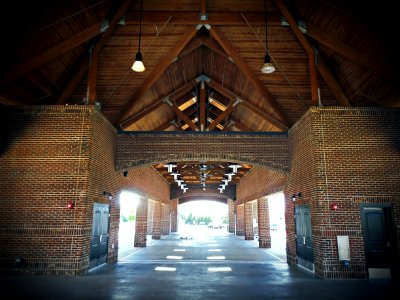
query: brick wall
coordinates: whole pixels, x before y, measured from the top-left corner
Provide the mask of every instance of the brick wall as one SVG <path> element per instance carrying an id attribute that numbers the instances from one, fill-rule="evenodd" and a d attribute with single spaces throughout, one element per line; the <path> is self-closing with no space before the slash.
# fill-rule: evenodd
<path id="1" fill-rule="evenodd" d="M 174 199 L 170 201 L 171 205 L 171 232 L 177 232 L 178 230 L 178 199 Z"/>
<path id="2" fill-rule="evenodd" d="M 289 131 L 292 169 L 285 191 L 286 203 L 286 224 L 288 228 L 288 261 L 295 262 L 294 228 L 293 221 L 293 204 L 290 196 L 301 191 L 302 197 L 294 205 L 310 204 L 315 262 L 315 271 L 318 276 L 325 278 L 363 278 L 367 277 L 360 214 L 360 203 L 387 203 L 393 206 L 396 228 L 400 228 L 400 171 L 400 109 L 358 108 L 313 108 Z M 351 258 L 350 267 L 346 268 L 339 262 L 336 235 L 348 235 L 350 240 L 350 251 Z M 330 203 L 338 203 L 338 210 L 334 211 L 330 209 Z"/>
<path id="3" fill-rule="evenodd" d="M 271 240 L 269 216 L 269 205 L 268 198 L 266 197 L 262 197 L 257 200 L 258 225 L 259 243 L 259 247 L 262 248 L 271 248 Z"/>
<path id="4" fill-rule="evenodd" d="M 288 139 L 286 133 L 216 133 L 176 132 L 155 133 L 149 132 L 130 132 L 118 134 L 117 151 L 117 162 L 116 167 L 118 170 L 127 169 L 134 166 L 148 166 L 157 163 L 166 163 L 172 161 L 179 161 L 214 160 L 230 162 L 240 162 L 264 166 L 277 170 L 289 171 Z M 221 145 L 225 145 L 222 150 Z"/>
<path id="5" fill-rule="evenodd" d="M 245 213 L 244 204 L 238 205 L 235 202 L 236 210 L 236 235 L 240 236 L 244 236 L 245 234 Z"/>
<path id="6" fill-rule="evenodd" d="M 8 135 L 1 138 L 0 172 L 1 176 L 0 184 L 2 209 L 0 219 L 0 234 L 1 270 L 6 271 L 12 270 L 19 274 L 80 274 L 88 265 L 87 255 L 88 248 L 83 242 L 92 231 L 87 221 L 87 193 L 89 181 L 88 170 L 91 143 L 90 126 L 90 110 L 82 107 L 65 108 L 61 113 L 58 107 L 31 107 L 11 110 L 3 110 L 1 114 L 3 134 Z M 67 209 L 67 201 L 74 201 L 75 209 Z M 15 262 L 20 257 L 20 263 Z"/>
<path id="7" fill-rule="evenodd" d="M 115 172 L 115 163 L 116 131 L 92 106 L 30 106 L 17 108 L 2 108 L 0 112 L 2 126 L 0 150 L 0 188 L 2 192 L 0 198 L 3 208 L 0 214 L 0 267 L 2 272 L 12 272 L 22 274 L 31 274 L 74 275 L 84 273 L 88 271 L 92 226 L 93 202 L 110 204 L 110 232 L 108 262 L 117 261 L 119 217 L 119 194 L 124 188 L 165 202 L 169 201 L 169 185 L 152 168 L 144 167 L 130 171 L 128 177 L 123 177 L 121 172 Z M 111 201 L 103 195 L 103 190 L 113 194 Z M 73 201 L 74 209 L 67 209 L 67 201 Z"/>
<path id="8" fill-rule="evenodd" d="M 279 172 L 269 169 L 261 167 L 255 166 L 238 184 L 236 189 L 237 191 L 237 203 L 243 203 L 247 201 L 251 201 L 257 199 L 266 195 L 269 195 L 283 190 L 288 174 L 289 173 Z"/>
<path id="9" fill-rule="evenodd" d="M 171 227 L 170 212 L 171 208 L 170 205 L 166 204 L 162 204 L 161 213 L 161 234 L 164 235 L 169 235 Z"/>

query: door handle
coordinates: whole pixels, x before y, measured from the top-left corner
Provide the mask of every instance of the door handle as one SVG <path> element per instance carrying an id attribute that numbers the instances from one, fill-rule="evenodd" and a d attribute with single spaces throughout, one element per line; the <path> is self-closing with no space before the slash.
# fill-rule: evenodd
<path id="1" fill-rule="evenodd" d="M 303 244 L 306 244 L 306 238 L 307 237 L 303 236 Z"/>
<path id="2" fill-rule="evenodd" d="M 101 244 L 102 239 L 102 235 L 100 235 L 99 240 Z"/>

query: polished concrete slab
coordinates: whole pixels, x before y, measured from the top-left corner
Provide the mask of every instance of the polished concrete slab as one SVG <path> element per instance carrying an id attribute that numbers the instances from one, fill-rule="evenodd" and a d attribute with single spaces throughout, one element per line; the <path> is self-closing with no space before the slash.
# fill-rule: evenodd
<path id="1" fill-rule="evenodd" d="M 2 299 L 176 299 L 322 299 L 398 299 L 398 291 L 399 283 L 390 279 L 368 280 L 324 280 L 316 278 L 311 272 L 295 266 L 289 266 L 279 249 L 259 249 L 256 241 L 246 241 L 241 237 L 218 230 L 206 235 L 204 231 L 191 234 L 173 234 L 152 242 L 145 248 L 134 248 L 120 259 L 118 263 L 105 265 L 94 270 L 83 276 L 75 277 L 2 277 L 0 283 Z"/>

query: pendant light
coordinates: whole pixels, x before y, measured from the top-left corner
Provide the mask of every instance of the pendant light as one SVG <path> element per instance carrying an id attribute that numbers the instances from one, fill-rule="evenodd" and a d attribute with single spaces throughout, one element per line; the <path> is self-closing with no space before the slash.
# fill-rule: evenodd
<path id="1" fill-rule="evenodd" d="M 261 72 L 265 74 L 269 74 L 274 72 L 275 71 L 275 67 L 272 65 L 271 60 L 268 49 L 267 42 L 267 0 L 265 0 L 264 4 L 265 16 L 265 37 L 266 53 L 264 59 L 264 64 L 262 68 L 261 67 Z"/>
<path id="2" fill-rule="evenodd" d="M 139 40 L 139 44 L 138 51 L 136 54 L 136 56 L 134 64 L 132 66 L 132 70 L 136 72 L 141 72 L 145 71 L 145 67 L 142 61 L 142 55 L 140 51 L 141 36 L 141 32 L 142 14 L 142 0 L 140 2 L 140 23 Z"/>

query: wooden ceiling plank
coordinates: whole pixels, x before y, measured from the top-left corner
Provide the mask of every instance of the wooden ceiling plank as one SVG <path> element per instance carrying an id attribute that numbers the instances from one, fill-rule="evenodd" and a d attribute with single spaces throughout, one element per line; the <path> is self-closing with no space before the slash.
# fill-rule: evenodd
<path id="1" fill-rule="evenodd" d="M 128 101 L 118 119 L 118 124 L 123 123 L 130 113 L 130 112 L 138 100 L 139 101 L 144 94 L 160 77 L 168 67 L 195 35 L 198 29 L 196 27 L 192 27 L 182 35 L 182 36 L 178 41 L 163 58 L 156 67 L 152 70 L 143 83 L 136 91 L 132 97 Z"/>
<path id="2" fill-rule="evenodd" d="M 329 69 L 326 65 L 322 57 L 319 54 L 318 59 L 318 63 L 317 68 L 324 80 L 331 90 L 339 104 L 343 106 L 351 106 L 350 102 L 347 97 L 344 93 L 341 87 L 334 76 L 329 70 Z"/>
<path id="3" fill-rule="evenodd" d="M 239 117 L 235 116 L 237 115 L 232 114 L 232 121 L 234 122 L 232 126 L 236 127 L 237 128 L 243 132 L 252 132 L 255 130 L 253 130 L 247 126 L 243 124 L 239 121 Z"/>
<path id="4" fill-rule="evenodd" d="M 31 71 L 49 62 L 63 54 L 88 41 L 100 33 L 100 22 L 97 22 L 89 27 L 74 35 L 68 39 L 57 45 L 51 48 L 32 58 L 27 61 L 15 66 L 10 70 L 4 73 L 0 78 L 0 86 L 7 84 L 21 77 Z"/>
<path id="5" fill-rule="evenodd" d="M 209 37 L 205 37 L 203 41 L 204 45 L 207 47 L 211 50 L 215 52 L 216 52 L 224 57 L 230 58 L 229 57 L 229 55 L 222 49 L 220 45 L 210 38 Z"/>
<path id="6" fill-rule="evenodd" d="M 69 98 L 76 89 L 83 79 L 89 67 L 89 56 L 85 53 L 81 59 L 81 61 L 67 84 L 62 92 L 59 96 L 57 100 L 57 104 L 63 104 L 67 98 Z M 121 18 L 126 12 L 132 0 L 124 0 L 119 6 L 116 10 L 115 14 L 111 18 L 108 29 L 106 31 L 101 37 L 95 46 L 92 53 L 99 54 L 102 48 L 109 39 L 112 34 L 117 26 Z"/>
<path id="7" fill-rule="evenodd" d="M 111 20 L 107 29 L 103 34 L 91 52 L 89 63 L 88 81 L 87 88 L 87 100 L 89 105 L 94 105 L 96 98 L 96 86 L 98 66 L 98 61 L 101 51 L 103 47 L 109 40 L 114 31 L 117 27 L 122 17 L 126 12 L 130 5 L 133 0 L 121 0 L 118 7 L 115 11 L 110 17 Z"/>
<path id="8" fill-rule="evenodd" d="M 179 55 L 179 58 L 181 58 L 189 54 L 194 51 L 200 47 L 204 45 L 203 38 L 204 37 L 200 36 L 194 39 L 183 49 Z"/>
<path id="9" fill-rule="evenodd" d="M 196 84 L 195 80 L 191 80 L 176 89 L 167 95 L 159 99 L 153 103 L 147 106 L 124 122 L 120 124 L 120 128 L 124 129 L 135 123 L 147 115 L 154 111 L 160 107 L 165 103 L 163 99 L 171 97 L 179 93 L 184 93 L 188 92 L 196 86 Z"/>
<path id="10" fill-rule="evenodd" d="M 73 93 L 81 82 L 86 74 L 89 66 L 89 59 L 87 53 L 84 53 L 81 58 L 80 61 L 74 71 L 68 82 L 61 93 L 58 97 L 56 104 L 61 105 L 59 104 L 64 104 L 67 100 Z"/>
<path id="11" fill-rule="evenodd" d="M 212 27 L 210 29 L 210 33 L 216 40 L 230 57 L 234 60 L 236 64 L 239 68 L 244 74 L 255 86 L 260 93 L 279 117 L 284 125 L 289 126 L 290 122 L 285 112 L 272 95 L 264 85 L 258 78 L 251 69 L 248 65 L 242 58 L 236 50 L 225 37 L 221 31 L 218 28 Z"/>
<path id="12" fill-rule="evenodd" d="M 174 120 L 173 118 L 167 121 L 155 128 L 154 129 L 153 131 L 163 131 L 167 129 L 168 128 L 174 124 L 172 123 Z M 177 130 L 179 130 L 178 127 Z"/>
<path id="13" fill-rule="evenodd" d="M 166 103 L 162 100 L 164 99 L 160 99 L 148 106 L 147 106 L 139 112 L 132 116 L 127 122 L 120 125 L 123 130 L 130 126 L 131 125 L 137 122 L 143 118 L 156 110 L 165 104 Z"/>
<path id="14" fill-rule="evenodd" d="M 336 79 L 327 66 L 324 61 L 320 54 L 318 56 L 318 63 L 317 68 L 319 72 L 335 96 L 339 104 L 343 106 L 351 106 L 350 102 L 340 86 Z M 299 29 L 297 25 L 296 21 L 282 0 L 274 0 L 277 7 L 285 18 L 289 24 L 292 31 L 303 47 L 308 55 L 314 56 L 314 49 L 310 43 Z"/>
<path id="15" fill-rule="evenodd" d="M 238 96 L 229 90 L 228 90 L 215 80 L 212 80 L 208 82 L 209 86 L 214 89 L 221 94 L 229 99 L 233 99 L 237 98 L 241 99 L 241 100 L 240 104 L 244 106 L 250 110 L 254 112 L 265 120 L 283 131 L 287 131 L 288 130 L 288 126 L 287 126 L 276 119 L 268 113 L 258 108 L 257 109 L 248 101 Z"/>
<path id="16" fill-rule="evenodd" d="M 356 63 L 368 69 L 372 70 L 377 73 L 384 78 L 393 82 L 400 82 L 400 78 L 398 73 L 392 71 L 390 67 L 383 63 L 380 57 L 375 57 L 371 59 L 361 52 L 351 47 L 339 40 L 333 38 L 326 33 L 319 30 L 314 27 L 307 27 L 307 35 L 319 42 L 323 44 L 332 50 L 339 53 L 351 61 Z"/>

